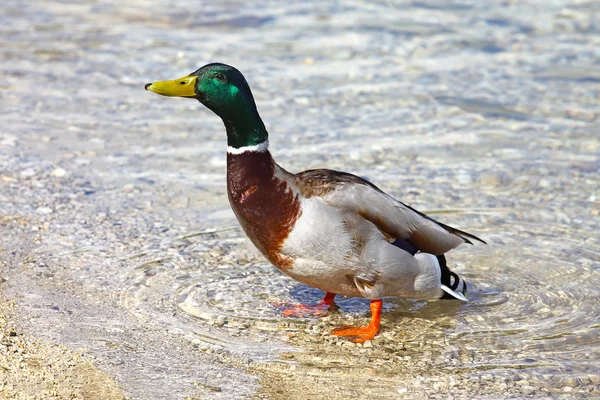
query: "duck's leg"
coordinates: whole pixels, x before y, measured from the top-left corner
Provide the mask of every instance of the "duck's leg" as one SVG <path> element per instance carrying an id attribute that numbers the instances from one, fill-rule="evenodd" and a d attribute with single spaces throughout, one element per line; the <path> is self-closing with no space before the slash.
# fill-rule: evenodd
<path id="1" fill-rule="evenodd" d="M 298 317 L 317 316 L 317 317 L 326 315 L 330 307 L 334 302 L 335 293 L 327 292 L 324 297 L 320 302 L 313 306 L 300 304 L 296 304 L 276 303 L 275 305 L 279 307 L 283 306 L 284 308 L 281 315 L 288 317 Z"/>
<path id="2" fill-rule="evenodd" d="M 378 333 L 380 326 L 380 320 L 383 301 L 380 299 L 376 300 L 372 300 L 370 304 L 371 314 L 371 320 L 369 325 L 365 327 L 346 327 L 334 329 L 332 332 L 333 335 L 342 336 L 346 336 L 353 337 L 349 340 L 356 343 L 362 343 L 373 338 Z"/>

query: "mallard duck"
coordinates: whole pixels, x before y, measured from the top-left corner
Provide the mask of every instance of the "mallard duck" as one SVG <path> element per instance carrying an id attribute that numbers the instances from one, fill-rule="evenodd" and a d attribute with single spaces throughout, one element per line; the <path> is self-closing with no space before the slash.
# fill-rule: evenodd
<path id="1" fill-rule="evenodd" d="M 369 181 L 348 173 L 325 169 L 309 170 L 295 174 L 287 171 L 275 162 L 269 150 L 268 133 L 256 107 L 251 90 L 245 78 L 235 67 L 213 62 L 182 78 L 145 84 L 145 89 L 161 95 L 194 98 L 220 117 L 224 123 L 227 135 L 227 190 L 230 204 L 239 222 L 249 238 L 262 254 L 283 273 L 302 283 L 326 291 L 323 300 L 315 306 L 298 305 L 284 310 L 285 315 L 322 315 L 333 303 L 335 295 L 363 297 L 371 300 L 371 319 L 368 326 L 339 328 L 332 331 L 333 335 L 344 336 L 357 343 L 372 339 L 379 331 L 383 296 L 395 296 L 414 299 L 454 299 L 466 302 L 467 283 L 447 267 L 444 254 L 463 243 L 486 242 L 473 235 L 443 224 L 388 195 Z"/>

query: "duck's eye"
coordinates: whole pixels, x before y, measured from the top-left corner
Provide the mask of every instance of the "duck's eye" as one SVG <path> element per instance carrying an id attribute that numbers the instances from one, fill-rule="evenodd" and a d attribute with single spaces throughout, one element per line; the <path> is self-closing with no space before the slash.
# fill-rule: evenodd
<path id="1" fill-rule="evenodd" d="M 221 73 L 218 73 L 214 75 L 214 78 L 221 82 L 226 82 L 227 80 L 226 76 L 225 75 Z"/>

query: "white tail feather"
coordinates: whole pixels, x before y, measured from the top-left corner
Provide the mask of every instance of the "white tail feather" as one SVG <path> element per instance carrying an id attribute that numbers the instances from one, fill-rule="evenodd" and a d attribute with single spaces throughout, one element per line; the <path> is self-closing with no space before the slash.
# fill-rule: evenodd
<path id="1" fill-rule="evenodd" d="M 462 293 L 456 292 L 444 285 L 440 285 L 441 289 L 445 292 L 457 299 L 462 301 L 467 302 L 469 301 Z"/>

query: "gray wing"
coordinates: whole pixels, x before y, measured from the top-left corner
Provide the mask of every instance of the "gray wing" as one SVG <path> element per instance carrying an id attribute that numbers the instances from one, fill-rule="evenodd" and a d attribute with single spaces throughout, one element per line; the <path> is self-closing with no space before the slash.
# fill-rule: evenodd
<path id="1" fill-rule="evenodd" d="M 388 237 L 406 239 L 421 251 L 437 255 L 443 254 L 463 243 L 472 244 L 471 239 L 486 243 L 473 235 L 446 225 L 439 222 L 388 195 L 369 182 L 352 174 L 324 169 L 304 171 L 295 175 L 295 181 L 304 196 L 309 197 L 316 196 L 320 197 L 330 206 L 349 211 L 353 211 L 372 223 Z"/>

